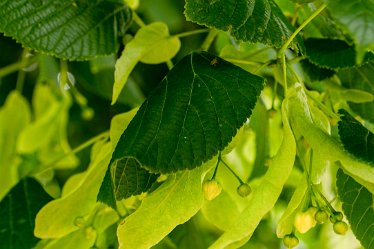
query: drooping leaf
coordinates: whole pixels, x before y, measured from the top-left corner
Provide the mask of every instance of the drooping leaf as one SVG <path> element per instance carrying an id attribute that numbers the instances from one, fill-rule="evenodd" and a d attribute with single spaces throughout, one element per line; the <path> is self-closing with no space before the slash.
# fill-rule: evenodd
<path id="1" fill-rule="evenodd" d="M 208 53 L 193 53 L 183 58 L 168 74 L 153 93 L 143 104 L 136 115 L 120 138 L 112 156 L 112 162 L 123 157 L 135 157 L 143 167 L 153 172 L 174 172 L 178 170 L 195 168 L 211 158 L 226 146 L 246 120 L 251 114 L 264 83 L 263 79 Z"/>
<path id="2" fill-rule="evenodd" d="M 0 110 L 0 174 L 1 178 L 0 191 L 0 200 L 4 197 L 7 192 L 18 182 L 18 167 L 21 161 L 17 156 L 16 150 L 17 140 L 22 130 L 27 126 L 31 119 L 30 108 L 26 99 L 16 91 L 9 94 L 4 105 Z"/>
<path id="3" fill-rule="evenodd" d="M 357 61 L 360 63 L 368 50 L 374 50 L 374 0 L 364 0 L 366 1 L 356 0 L 349 1 L 341 0 L 324 0 L 327 4 L 327 8 L 338 22 L 342 24 L 344 29 L 347 30 L 352 37 L 354 41 L 356 46 L 357 56 Z"/>
<path id="4" fill-rule="evenodd" d="M 338 189 L 338 193 L 343 204 L 342 207 L 345 214 L 352 230 L 356 237 L 361 243 L 364 247 L 369 249 L 373 248 L 374 242 L 374 213 L 372 193 L 369 192 L 365 187 L 358 183 L 351 177 L 348 175 L 343 173 L 343 170 L 340 169 L 337 174 L 337 180 L 336 184 Z"/>
<path id="5" fill-rule="evenodd" d="M 149 248 L 160 241 L 178 225 L 186 222 L 194 215 L 198 212 L 202 205 L 204 200 L 201 183 L 205 174 L 217 161 L 211 160 L 204 165 L 191 171 L 187 170 L 170 176 L 159 188 L 147 196 L 137 210 L 126 218 L 118 227 L 117 234 L 119 242 L 119 248 L 124 249 L 144 249 Z"/>
<path id="6" fill-rule="evenodd" d="M 0 248 L 5 249 L 32 248 L 37 243 L 38 239 L 34 237 L 33 232 L 35 223 L 34 219 L 38 211 L 42 207 L 52 199 L 44 190 L 37 181 L 31 178 L 25 178 L 16 185 L 11 190 L 0 203 L 0 237 L 1 243 Z"/>
<path id="7" fill-rule="evenodd" d="M 344 87 L 352 89 L 356 89 L 368 92 L 369 93 L 374 94 L 374 81 L 372 80 L 374 77 L 374 63 L 370 62 L 358 68 L 353 68 L 339 71 L 338 75 Z M 348 103 L 352 110 L 363 117 L 363 118 L 368 120 L 374 123 L 374 101 L 370 101 L 372 102 L 358 104 L 349 102 Z"/>
<path id="8" fill-rule="evenodd" d="M 187 19 L 202 25 L 230 32 L 232 36 L 239 40 L 254 42 L 259 42 L 276 47 L 281 47 L 294 31 L 293 27 L 273 0 L 257 0 L 253 1 L 243 0 L 222 0 L 214 1 L 186 0 L 185 13 Z"/>
<path id="9" fill-rule="evenodd" d="M 115 195 L 116 199 L 119 200 L 127 198 L 133 195 L 137 195 L 147 191 L 157 179 L 158 175 L 150 173 L 144 169 L 140 167 L 139 162 L 135 158 L 129 157 L 125 157 L 115 161 L 111 166 L 114 173 L 114 177 Z"/>
<path id="10" fill-rule="evenodd" d="M 374 134 L 367 129 L 360 123 L 355 119 L 346 111 L 342 109 L 338 112 L 341 114 L 341 119 L 338 124 L 339 124 L 339 133 L 340 139 L 343 144 L 345 149 L 356 156 L 370 162 L 374 162 Z"/>
<path id="11" fill-rule="evenodd" d="M 61 58 L 73 60 L 81 60 L 91 58 L 95 56 L 111 54 L 117 51 L 118 45 L 118 35 L 123 34 L 131 18 L 131 10 L 120 0 L 108 1 L 97 0 L 89 1 L 84 0 L 68 1 L 40 0 L 19 0 L 15 1 L 11 0 L 5 0 L 0 3 L 0 32 L 15 39 L 25 46 L 35 50 Z"/>
<path id="12" fill-rule="evenodd" d="M 166 24 L 161 22 L 154 22 L 140 29 L 136 34 L 133 40 L 130 41 L 125 47 L 121 56 L 117 61 L 115 67 L 115 82 L 113 88 L 112 105 L 116 102 L 131 72 L 139 61 L 150 64 L 156 64 L 168 61 L 174 57 L 179 50 L 181 44 L 179 38 L 175 37 L 170 37 L 168 28 Z"/>
<path id="13" fill-rule="evenodd" d="M 282 119 L 284 127 L 284 137 L 281 146 L 273 160 L 272 166 L 270 166 L 257 188 L 253 191 L 252 196 L 248 205 L 239 216 L 232 228 L 224 232 L 210 248 L 238 248 L 248 241 L 252 235 L 261 220 L 274 206 L 292 170 L 294 163 L 296 152 L 296 145 L 292 130 L 288 122 L 286 110 L 286 102 L 283 102 L 282 107 Z"/>
<path id="14" fill-rule="evenodd" d="M 338 69 L 350 67 L 353 67 L 357 65 L 356 60 L 356 52 L 354 48 L 342 40 L 331 39 L 310 38 L 304 41 L 306 52 L 307 58 L 313 63 L 323 68 L 334 69 Z M 364 59 L 363 63 L 370 60 L 374 60 L 374 53 L 367 53 Z"/>
<path id="15" fill-rule="evenodd" d="M 357 158 L 346 152 L 346 151 L 341 144 L 328 134 L 317 126 L 313 120 L 308 101 L 304 88 L 300 83 L 296 83 L 294 87 L 289 90 L 289 117 L 295 136 L 299 137 L 303 136 L 310 145 L 314 152 L 320 156 L 319 160 L 323 160 L 333 162 L 344 170 L 358 182 L 366 187 L 374 194 L 374 168 L 371 164 Z"/>
<path id="16" fill-rule="evenodd" d="M 40 238 L 60 238 L 80 228 L 77 225 L 77 220 L 82 219 L 92 211 L 96 203 L 96 198 L 99 191 L 100 183 L 102 182 L 106 169 L 106 165 L 108 165 L 110 159 L 111 143 L 106 143 L 91 163 L 88 169 L 85 173 L 85 177 L 80 181 L 80 185 L 75 189 L 71 191 L 66 195 L 49 203 L 42 208 L 36 217 L 35 235 Z"/>

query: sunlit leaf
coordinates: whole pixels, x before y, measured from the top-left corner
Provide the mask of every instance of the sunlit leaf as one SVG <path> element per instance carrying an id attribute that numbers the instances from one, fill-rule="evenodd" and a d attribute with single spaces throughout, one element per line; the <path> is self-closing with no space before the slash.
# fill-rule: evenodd
<path id="1" fill-rule="evenodd" d="M 132 157 L 137 159 L 141 166 L 153 172 L 174 172 L 178 170 L 195 168 L 211 158 L 226 146 L 251 114 L 264 83 L 263 79 L 210 54 L 204 53 L 193 53 L 183 58 L 168 74 L 149 98 L 143 104 L 123 134 L 112 156 L 112 162 L 123 157 Z"/>
<path id="2" fill-rule="evenodd" d="M 191 171 L 187 170 L 174 175 L 170 175 L 166 181 L 156 190 L 150 194 L 143 200 L 141 205 L 136 211 L 126 218 L 118 227 L 117 233 L 121 249 L 146 249 L 158 243 L 162 239 L 178 225 L 186 222 L 194 215 L 198 212 L 202 205 L 204 200 L 201 183 L 205 173 L 216 163 L 215 159 L 202 166 Z"/>
<path id="3" fill-rule="evenodd" d="M 168 28 L 166 24 L 161 22 L 154 22 L 140 29 L 136 34 L 133 40 L 132 40 L 126 45 L 120 58 L 117 60 L 115 68 L 115 82 L 113 88 L 112 104 L 114 104 L 119 96 L 128 79 L 130 74 L 138 62 L 140 61 L 144 63 L 155 64 L 165 62 L 174 57 L 179 50 L 180 46 L 180 40 L 176 37 L 170 37 Z"/>
<path id="4" fill-rule="evenodd" d="M 36 215 L 40 208 L 52 199 L 44 190 L 37 181 L 31 178 L 26 178 L 13 187 L 11 190 L 0 203 L 0 216 L 2 217 L 0 220 L 0 237 L 1 243 L 0 248 L 5 249 L 32 248 L 37 243 L 38 239 L 34 237 L 33 233 L 35 222 L 34 220 Z"/>
<path id="5" fill-rule="evenodd" d="M 288 122 L 286 110 L 286 104 L 285 101 L 282 105 L 282 119 L 284 127 L 284 137 L 281 146 L 273 160 L 272 166 L 270 166 L 259 185 L 253 192 L 247 207 L 241 213 L 231 228 L 223 233 L 218 239 L 210 248 L 226 248 L 224 247 L 238 248 L 244 244 L 250 238 L 263 217 L 273 208 L 280 195 L 284 185 L 286 182 L 290 174 L 293 167 L 296 153 L 296 145 L 292 130 Z"/>
<path id="6" fill-rule="evenodd" d="M 78 60 L 87 59 L 99 55 L 105 55 L 115 53 L 118 47 L 118 35 L 123 34 L 127 25 L 131 19 L 131 10 L 120 0 L 108 1 L 95 0 L 91 1 L 80 0 L 72 1 L 36 0 L 29 1 L 25 0 L 11 1 L 13 0 L 6 0 L 1 2 L 0 7 L 0 32 L 12 37 L 25 46 L 38 51 L 65 59 Z"/>

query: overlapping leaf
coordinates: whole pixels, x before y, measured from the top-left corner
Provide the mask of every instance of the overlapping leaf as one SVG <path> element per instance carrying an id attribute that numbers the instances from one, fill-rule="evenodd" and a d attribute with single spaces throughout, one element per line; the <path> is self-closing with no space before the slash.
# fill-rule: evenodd
<path id="1" fill-rule="evenodd" d="M 2 217 L 0 220 L 0 237 L 1 243 L 0 247 L 3 249 L 32 248 L 37 243 L 38 239 L 33 236 L 33 233 L 35 221 L 34 220 L 36 215 L 40 208 L 52 199 L 44 190 L 36 180 L 30 178 L 26 178 L 18 183 L 5 197 L 0 203 L 0 216 Z"/>
<path id="2" fill-rule="evenodd" d="M 131 10 L 121 1 L 117 0 L 111 1 L 93 0 L 89 1 L 85 0 L 65 1 L 43 0 L 19 0 L 15 1 L 11 0 L 6 0 L 0 2 L 0 32 L 12 37 L 25 46 L 29 48 L 62 58 L 74 60 L 79 60 L 91 58 L 98 55 L 105 55 L 113 53 L 117 50 L 118 46 L 117 38 L 119 34 L 123 33 L 128 23 L 131 19 Z"/>
<path id="3" fill-rule="evenodd" d="M 224 0 L 210 1 L 186 0 L 185 14 L 188 19 L 199 24 L 231 32 L 232 36 L 239 40 L 264 43 L 276 47 L 281 47 L 294 31 L 293 27 L 273 0 L 256 0 L 252 1 L 246 0 Z"/>
<path id="4" fill-rule="evenodd" d="M 337 174 L 337 181 L 338 193 L 343 203 L 343 210 L 351 226 L 351 228 L 356 237 L 361 243 L 365 248 L 373 248 L 374 242 L 374 211 L 372 199 L 372 194 L 363 186 L 358 183 L 351 177 L 343 173 L 343 170 L 339 170 Z"/>
<path id="5" fill-rule="evenodd" d="M 224 148 L 251 114 L 264 83 L 263 79 L 210 54 L 203 52 L 201 53 L 193 53 L 183 58 L 168 74 L 153 93 L 142 106 L 121 137 L 112 156 L 112 162 L 123 157 L 135 157 L 141 166 L 153 172 L 173 172 L 197 167 Z"/>
<path id="6" fill-rule="evenodd" d="M 327 6 L 333 17 L 337 19 L 343 26 L 343 28 L 347 30 L 354 40 L 356 47 L 357 52 L 358 50 L 357 61 L 360 62 L 362 60 L 367 50 L 374 50 L 374 0 L 367 0 L 363 1 L 359 0 L 353 0 L 349 1 L 341 0 L 324 0 L 327 4 Z"/>

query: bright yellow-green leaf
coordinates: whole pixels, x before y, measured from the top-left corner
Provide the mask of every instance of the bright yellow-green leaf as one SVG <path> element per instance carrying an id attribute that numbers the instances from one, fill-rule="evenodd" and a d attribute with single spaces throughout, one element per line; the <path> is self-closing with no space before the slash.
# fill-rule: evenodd
<path id="1" fill-rule="evenodd" d="M 296 143 L 290 126 L 287 119 L 286 105 L 285 101 L 282 106 L 282 117 L 284 128 L 284 135 L 281 147 L 280 148 L 275 156 L 271 165 L 257 188 L 253 192 L 248 205 L 239 216 L 233 226 L 219 237 L 218 240 L 209 248 L 223 248 L 227 247 L 234 248 L 238 248 L 248 241 L 261 220 L 274 206 L 290 174 L 293 167 L 296 153 Z"/>
<path id="2" fill-rule="evenodd" d="M 99 188 L 102 181 L 108 164 L 110 159 L 111 144 L 107 142 L 95 159 L 91 164 L 88 169 L 84 180 L 80 182 L 80 186 L 73 191 L 59 199 L 53 201 L 49 203 L 41 209 L 36 218 L 34 235 L 41 238 L 58 238 L 66 235 L 78 229 L 77 220 L 82 219 L 92 211 L 96 203 L 96 199 Z"/>
<path id="3" fill-rule="evenodd" d="M 147 196 L 142 202 L 141 206 L 133 213 L 124 220 L 118 227 L 117 234 L 119 241 L 119 245 L 121 249 L 146 249 L 156 244 L 160 241 L 177 226 L 184 223 L 197 213 L 203 204 L 204 199 L 202 191 L 202 180 L 206 172 L 216 163 L 215 158 L 203 165 L 193 170 L 186 170 L 176 174 L 170 175 L 168 179 L 156 190 Z"/>
<path id="4" fill-rule="evenodd" d="M 87 227 L 87 228 L 80 229 L 76 231 L 74 231 L 67 235 L 63 237 L 50 242 L 42 249 L 59 249 L 63 248 L 80 249 L 90 249 L 94 245 L 97 234 L 95 230 L 91 227 Z"/>
<path id="5" fill-rule="evenodd" d="M 111 121 L 110 137 L 113 148 L 114 149 L 120 138 L 122 134 L 127 127 L 130 122 L 137 112 L 139 108 L 135 108 L 130 111 L 125 113 L 119 114 L 113 117 Z"/>
<path id="6" fill-rule="evenodd" d="M 0 174 L 1 178 L 0 191 L 0 201 L 10 189 L 12 186 L 16 184 L 18 180 L 18 166 L 21 161 L 21 159 L 16 156 L 16 145 L 20 132 L 27 126 L 30 121 L 30 110 L 29 105 L 25 99 L 16 91 L 9 94 L 4 105 L 0 110 Z"/>
<path id="7" fill-rule="evenodd" d="M 165 23 L 159 22 L 154 22 L 140 29 L 136 34 L 133 40 L 126 44 L 121 56 L 117 61 L 115 67 L 115 81 L 113 89 L 112 105 L 116 102 L 129 76 L 136 64 L 140 61 L 144 63 L 155 64 L 165 62 L 174 57 L 179 50 L 180 46 L 180 40 L 176 37 L 170 37 L 168 29 Z"/>

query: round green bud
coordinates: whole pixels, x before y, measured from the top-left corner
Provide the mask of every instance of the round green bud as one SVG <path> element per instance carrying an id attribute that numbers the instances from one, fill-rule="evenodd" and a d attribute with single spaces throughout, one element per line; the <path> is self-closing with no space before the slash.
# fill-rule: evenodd
<path id="1" fill-rule="evenodd" d="M 336 234 L 343 235 L 348 231 L 348 224 L 343 221 L 338 221 L 333 224 L 333 229 Z"/>
<path id="2" fill-rule="evenodd" d="M 248 184 L 244 183 L 240 185 L 239 185 L 237 189 L 238 196 L 239 194 L 242 197 L 247 197 L 251 192 L 252 191 L 250 186 Z"/>
<path id="3" fill-rule="evenodd" d="M 340 212 L 335 212 L 331 215 L 330 216 L 330 220 L 332 223 L 336 223 L 337 221 L 341 221 L 343 218 L 343 214 Z"/>
<path id="4" fill-rule="evenodd" d="M 204 182 L 202 186 L 203 192 L 205 199 L 209 200 L 210 201 L 214 199 L 221 193 L 222 189 L 221 184 L 220 186 L 219 182 L 214 179 L 207 181 Z"/>
<path id="5" fill-rule="evenodd" d="M 315 216 L 314 217 L 317 222 L 317 223 L 322 224 L 327 220 L 328 220 L 329 216 L 324 210 L 318 210 L 315 214 Z"/>
<path id="6" fill-rule="evenodd" d="M 296 247 L 299 243 L 299 241 L 297 237 L 296 236 L 292 234 L 290 234 L 286 235 L 283 239 L 283 242 L 286 247 L 288 248 L 292 248 Z"/>

